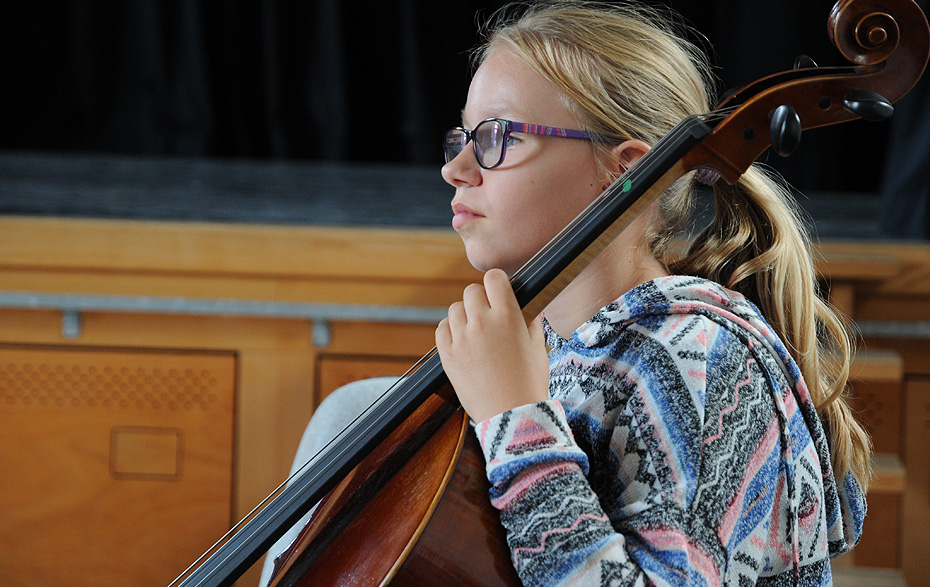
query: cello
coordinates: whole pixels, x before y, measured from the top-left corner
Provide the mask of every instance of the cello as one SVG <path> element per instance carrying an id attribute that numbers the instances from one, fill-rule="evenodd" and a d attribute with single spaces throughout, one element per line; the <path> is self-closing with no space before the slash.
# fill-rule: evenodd
<path id="1" fill-rule="evenodd" d="M 481 503 L 490 510 L 466 415 L 457 408 L 434 350 L 400 383 L 384 395 L 222 543 L 174 584 L 183 585 L 228 585 L 309 508 L 320 502 L 299 540 L 278 562 L 274 584 L 431 584 L 450 579 L 470 585 L 520 584 L 509 564 L 494 515 L 480 512 Z M 894 111 L 891 105 L 911 88 L 926 66 L 930 45 L 926 19 L 912 0 L 842 0 L 831 11 L 828 28 L 835 45 L 853 66 L 831 68 L 803 67 L 763 78 L 735 93 L 710 114 L 686 118 L 623 175 L 513 277 L 513 287 L 526 318 L 532 319 L 618 234 L 676 180 L 691 171 L 709 169 L 731 184 L 769 147 L 780 155 L 790 154 L 798 144 L 802 130 L 855 119 L 884 120 Z M 472 514 L 448 513 L 459 505 Z"/>

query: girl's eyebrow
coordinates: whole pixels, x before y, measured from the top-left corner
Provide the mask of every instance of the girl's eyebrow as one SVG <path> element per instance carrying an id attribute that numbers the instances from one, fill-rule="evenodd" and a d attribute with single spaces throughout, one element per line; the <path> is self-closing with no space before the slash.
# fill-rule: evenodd
<path id="1" fill-rule="evenodd" d="M 512 112 L 507 105 L 499 104 L 488 109 L 489 115 L 481 118 L 477 123 L 488 118 L 497 118 L 509 120 L 515 120 L 511 113 Z M 463 108 L 460 113 L 461 124 L 462 128 L 474 128 L 467 125 L 465 113 L 466 108 Z"/>

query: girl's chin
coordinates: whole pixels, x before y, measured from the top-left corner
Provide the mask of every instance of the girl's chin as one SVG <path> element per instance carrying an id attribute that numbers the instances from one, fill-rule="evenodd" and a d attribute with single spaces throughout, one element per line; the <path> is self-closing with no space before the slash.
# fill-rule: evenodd
<path id="1" fill-rule="evenodd" d="M 504 260 L 495 258 L 491 258 L 471 253 L 467 253 L 467 258 L 472 266 L 479 271 L 484 272 L 494 268 L 499 268 L 505 271 L 508 276 L 512 276 L 515 272 L 519 265 L 515 268 L 510 266 L 511 265 Z"/>
<path id="2" fill-rule="evenodd" d="M 485 272 L 496 266 L 492 261 L 492 258 L 475 249 L 474 247 L 469 247 L 466 240 L 466 256 L 470 264 L 479 271 Z"/>
<path id="3" fill-rule="evenodd" d="M 517 251 L 505 244 L 498 246 L 492 246 L 486 241 L 481 240 L 472 235 L 460 234 L 464 244 L 466 256 L 470 264 L 479 271 L 485 272 L 493 268 L 500 268 L 511 277 L 530 257 L 525 251 Z M 517 254 L 527 254 L 526 259 L 517 258 Z M 501 255 L 499 251 L 505 251 L 508 255 Z"/>

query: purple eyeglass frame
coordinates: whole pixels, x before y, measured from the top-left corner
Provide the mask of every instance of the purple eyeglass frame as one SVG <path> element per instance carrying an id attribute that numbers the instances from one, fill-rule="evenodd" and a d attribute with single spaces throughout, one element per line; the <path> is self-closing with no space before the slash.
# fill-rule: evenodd
<path id="1" fill-rule="evenodd" d="M 600 140 L 599 136 L 581 131 L 542 125 L 517 122 L 499 118 L 488 118 L 477 124 L 474 129 L 468 130 L 462 127 L 456 127 L 447 131 L 444 137 L 444 154 L 447 163 L 460 153 L 468 142 L 472 142 L 476 160 L 483 169 L 494 169 L 503 163 L 505 157 L 510 134 L 514 132 L 566 138 L 593 140 Z M 503 127 L 503 139 L 500 157 L 495 164 L 488 166 L 482 162 L 477 142 L 473 140 L 474 134 L 480 126 L 489 122 L 499 122 Z M 459 143 L 450 143 L 450 135 L 457 130 L 465 134 L 466 140 L 461 149 L 455 150 Z"/>

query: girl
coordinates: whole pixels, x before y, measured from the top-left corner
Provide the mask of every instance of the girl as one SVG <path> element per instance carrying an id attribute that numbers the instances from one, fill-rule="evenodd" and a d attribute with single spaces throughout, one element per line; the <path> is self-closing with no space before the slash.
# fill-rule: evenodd
<path id="1" fill-rule="evenodd" d="M 557 2 L 538 5 L 494 27 L 480 51 L 463 114 L 463 126 L 446 134 L 443 178 L 455 188 L 453 225 L 463 240 L 470 263 L 486 272 L 484 284 L 469 286 L 437 329 L 436 341 L 446 373 L 473 421 L 486 458 L 492 505 L 499 509 L 517 572 L 526 585 L 709 584 L 830 585 L 830 558 L 847 551 L 859 540 L 870 471 L 869 439 L 853 418 L 843 398 L 851 344 L 840 321 L 818 294 L 806 236 L 783 188 L 758 168 L 749 169 L 735 186 L 713 181 L 716 215 L 679 258 L 670 261 L 666 246 L 687 224 L 695 176 L 682 178 L 602 253 L 527 327 L 507 279 L 682 118 L 709 110 L 708 67 L 696 49 L 672 33 L 654 13 L 631 6 Z"/>

